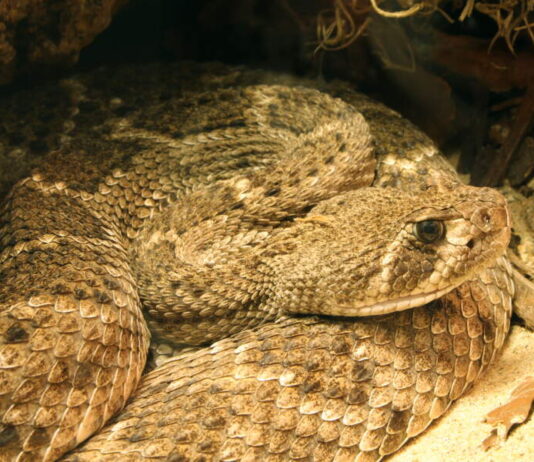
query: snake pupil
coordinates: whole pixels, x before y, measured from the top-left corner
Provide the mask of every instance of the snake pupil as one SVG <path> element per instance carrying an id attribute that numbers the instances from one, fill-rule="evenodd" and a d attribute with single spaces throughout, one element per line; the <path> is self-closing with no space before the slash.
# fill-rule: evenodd
<path id="1" fill-rule="evenodd" d="M 443 237 L 445 231 L 445 227 L 442 221 L 435 220 L 426 220 L 415 223 L 414 228 L 414 233 L 416 237 L 420 240 L 425 243 L 431 243 L 435 242 Z"/>

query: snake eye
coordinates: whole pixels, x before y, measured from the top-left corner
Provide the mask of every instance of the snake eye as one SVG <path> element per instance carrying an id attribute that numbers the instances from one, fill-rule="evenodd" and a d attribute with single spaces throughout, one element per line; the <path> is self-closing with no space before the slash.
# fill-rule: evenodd
<path id="1" fill-rule="evenodd" d="M 432 243 L 437 241 L 443 237 L 445 232 L 445 227 L 443 222 L 436 220 L 424 220 L 414 224 L 414 233 L 417 238 L 421 241 L 425 243 Z"/>

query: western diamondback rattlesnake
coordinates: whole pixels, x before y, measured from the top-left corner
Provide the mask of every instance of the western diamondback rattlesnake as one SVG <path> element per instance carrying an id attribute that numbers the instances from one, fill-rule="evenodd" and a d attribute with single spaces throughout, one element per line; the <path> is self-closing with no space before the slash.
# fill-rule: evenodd
<path id="1" fill-rule="evenodd" d="M 17 145 L 30 148 L 42 139 L 51 152 L 39 169 L 14 187 L 4 204 L 0 221 L 0 334 L 1 457 L 5 460 L 55 460 L 97 431 L 135 395 L 114 421 L 62 460 L 335 460 L 374 461 L 396 451 L 406 440 L 420 433 L 468 388 L 493 359 L 508 331 L 513 291 L 511 271 L 504 254 L 510 232 L 505 201 L 493 190 L 463 186 L 426 137 L 391 110 L 337 84 L 322 86 L 330 95 L 294 84 L 315 86 L 309 82 L 217 65 L 167 64 L 92 73 L 41 90 L 40 99 L 58 102 L 20 115 L 20 103 L 28 95 L 16 95 L 4 104 L 6 139 L 18 127 Z M 228 337 L 206 348 L 177 356 L 140 379 L 148 349 L 148 332 L 141 311 L 141 303 L 154 336 L 179 344 L 200 344 Z M 43 137 L 34 129 L 44 124 L 49 130 Z"/>

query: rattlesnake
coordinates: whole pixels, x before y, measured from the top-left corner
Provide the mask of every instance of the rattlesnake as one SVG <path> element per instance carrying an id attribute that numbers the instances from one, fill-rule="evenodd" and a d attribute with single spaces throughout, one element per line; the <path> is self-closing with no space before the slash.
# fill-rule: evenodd
<path id="1" fill-rule="evenodd" d="M 504 199 L 494 190 L 464 186 L 425 136 L 394 112 L 341 84 L 321 84 L 226 66 L 185 63 L 97 71 L 37 90 L 32 100 L 57 101 L 57 106 L 16 114 L 27 93 L 5 101 L 4 132 L 18 126 L 23 135 L 14 141 L 24 148 L 39 139 L 33 128 L 48 110 L 47 160 L 27 178 L 18 182 L 4 202 L 0 220 L 0 297 L 2 342 L 0 346 L 0 452 L 2 460 L 55 460 L 90 436 L 120 411 L 110 424 L 61 460 L 173 460 L 260 460 L 375 461 L 396 451 L 406 440 L 420 433 L 469 387 L 494 358 L 508 331 L 513 289 L 510 267 L 504 255 L 511 231 Z M 141 378 L 150 338 L 140 303 L 155 338 L 176 344 L 213 345 L 177 355 Z"/>

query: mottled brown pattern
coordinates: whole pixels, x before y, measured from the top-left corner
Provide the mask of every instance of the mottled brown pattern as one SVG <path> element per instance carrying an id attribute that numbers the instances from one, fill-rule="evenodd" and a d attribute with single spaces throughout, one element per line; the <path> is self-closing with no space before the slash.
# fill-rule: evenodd
<path id="1" fill-rule="evenodd" d="M 469 387 L 495 356 L 508 330 L 513 291 L 509 265 L 503 256 L 510 234 L 506 204 L 496 191 L 463 186 L 427 138 L 392 111 L 338 84 L 322 86 L 333 98 L 312 88 L 320 85 L 280 76 L 213 65 L 170 64 L 139 69 L 100 71 L 61 83 L 71 96 L 47 137 L 55 148 L 40 168 L 14 186 L 0 214 L 0 459 L 8 461 L 55 460 L 101 428 L 120 409 L 142 380 L 130 403 L 113 422 L 64 460 L 335 460 L 374 461 L 394 452 L 408 439 L 420 433 Z M 144 317 L 159 342 L 196 345 L 220 340 L 196 352 L 183 353 L 141 378 L 150 340 Z M 434 242 L 423 242 L 415 232 L 415 223 L 432 219 L 445 223 L 446 235 Z M 1 133 L 12 144 L 13 126 L 8 118 Z M 14 95 L 7 108 L 28 95 Z M 30 128 L 34 115 L 26 114 L 26 123 Z"/>

